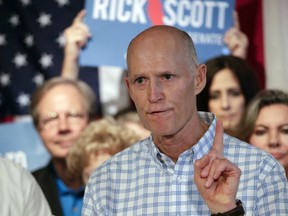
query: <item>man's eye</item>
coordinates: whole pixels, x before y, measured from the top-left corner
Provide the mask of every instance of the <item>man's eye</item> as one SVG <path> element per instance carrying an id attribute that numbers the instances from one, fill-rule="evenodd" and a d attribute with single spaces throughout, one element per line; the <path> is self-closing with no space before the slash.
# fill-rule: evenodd
<path id="1" fill-rule="evenodd" d="M 139 84 L 142 84 L 144 82 L 144 78 L 142 77 L 140 77 L 136 79 L 135 82 Z"/>
<path id="2" fill-rule="evenodd" d="M 171 79 L 172 75 L 170 74 L 166 74 L 162 77 L 165 77 L 163 78 L 167 80 Z"/>
<path id="3" fill-rule="evenodd" d="M 84 114 L 75 112 L 73 112 L 68 114 L 67 113 L 67 117 L 70 119 L 74 119 L 72 118 L 76 119 L 79 119 L 84 118 Z"/>
<path id="4" fill-rule="evenodd" d="M 47 118 L 43 120 L 43 123 L 46 124 L 52 123 L 57 121 L 57 117 L 50 117 L 52 118 Z"/>

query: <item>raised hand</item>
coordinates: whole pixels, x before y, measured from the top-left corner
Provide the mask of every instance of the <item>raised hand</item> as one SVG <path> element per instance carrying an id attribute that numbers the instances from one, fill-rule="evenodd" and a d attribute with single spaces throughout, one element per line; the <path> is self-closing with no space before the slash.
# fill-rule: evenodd
<path id="1" fill-rule="evenodd" d="M 234 26 L 229 29 L 225 34 L 224 37 L 224 41 L 228 47 L 232 54 L 232 55 L 245 59 L 247 54 L 247 51 L 249 43 L 247 36 L 240 30 L 240 25 L 238 15 L 236 11 L 234 11 L 233 16 Z"/>
<path id="2" fill-rule="evenodd" d="M 236 195 L 238 188 L 241 174 L 241 170 L 235 165 L 225 158 L 223 154 L 223 126 L 221 121 L 217 121 L 216 126 L 216 130 L 214 139 L 213 146 L 210 152 L 202 158 L 196 161 L 194 165 L 194 180 L 197 186 L 199 192 L 203 198 L 212 213 L 226 212 L 236 207 Z"/>
<path id="3" fill-rule="evenodd" d="M 91 36 L 91 34 L 88 27 L 83 21 L 83 20 L 85 16 L 85 10 L 81 10 L 74 19 L 72 25 L 65 29 L 64 34 L 66 42 L 64 52 L 64 58 L 61 75 L 63 77 L 74 79 L 77 79 L 78 77 L 79 70 L 78 59 L 80 52 L 81 48 L 85 45 L 86 45 L 87 41 Z"/>
<path id="4" fill-rule="evenodd" d="M 74 19 L 72 23 L 72 25 L 65 29 L 64 33 L 66 41 L 65 51 L 66 53 L 66 50 L 70 52 L 76 52 L 77 56 L 78 56 L 80 48 L 81 48 L 85 45 L 87 41 L 91 36 L 91 34 L 88 27 L 83 21 L 83 20 L 85 16 L 85 10 L 81 10 Z"/>

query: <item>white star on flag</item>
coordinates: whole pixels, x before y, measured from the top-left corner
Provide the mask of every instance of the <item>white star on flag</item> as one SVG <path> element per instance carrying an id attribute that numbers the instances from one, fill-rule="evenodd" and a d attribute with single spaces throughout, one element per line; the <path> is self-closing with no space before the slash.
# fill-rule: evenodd
<path id="1" fill-rule="evenodd" d="M 62 7 L 66 5 L 70 4 L 69 0 L 55 0 L 58 4 L 59 7 Z"/>
<path id="2" fill-rule="evenodd" d="M 0 46 L 3 46 L 7 44 L 6 37 L 6 35 L 2 34 L 0 34 Z"/>
<path id="3" fill-rule="evenodd" d="M 43 28 L 47 26 L 52 24 L 51 19 L 51 14 L 41 13 L 38 19 L 36 20 L 39 22 L 40 26 L 41 27 Z"/>
<path id="4" fill-rule="evenodd" d="M 52 60 L 53 56 L 46 53 L 45 53 L 43 54 L 42 54 L 40 59 L 39 62 L 41 64 L 42 68 L 46 69 L 51 66 L 53 65 L 53 64 Z"/>
<path id="5" fill-rule="evenodd" d="M 22 92 L 21 92 L 17 98 L 17 101 L 21 107 L 24 107 L 30 105 L 30 99 L 29 95 Z"/>
<path id="6" fill-rule="evenodd" d="M 37 73 L 33 78 L 33 82 L 38 86 L 42 85 L 44 81 L 44 78 L 42 74 L 41 73 Z"/>
<path id="7" fill-rule="evenodd" d="M 63 33 L 62 33 L 57 37 L 56 41 L 59 45 L 59 47 L 64 47 L 66 42 L 66 40 Z"/>
<path id="8" fill-rule="evenodd" d="M 25 40 L 24 38 L 24 42 L 28 47 L 32 47 L 34 44 L 34 37 L 31 35 L 26 35 Z"/>
<path id="9" fill-rule="evenodd" d="M 31 0 L 20 0 L 20 2 L 21 2 L 23 6 L 27 6 L 27 5 L 31 4 Z"/>
<path id="10" fill-rule="evenodd" d="M 15 27 L 19 25 L 20 23 L 19 16 L 15 14 L 14 14 L 10 17 L 9 21 L 11 24 L 11 25 Z"/>
<path id="11" fill-rule="evenodd" d="M 1 73 L 0 78 L 0 82 L 3 87 L 9 85 L 10 83 L 10 75 L 5 73 Z"/>
<path id="12" fill-rule="evenodd" d="M 26 55 L 25 54 L 17 53 L 14 58 L 13 61 L 13 62 L 17 68 L 20 68 L 26 65 L 27 65 Z"/>

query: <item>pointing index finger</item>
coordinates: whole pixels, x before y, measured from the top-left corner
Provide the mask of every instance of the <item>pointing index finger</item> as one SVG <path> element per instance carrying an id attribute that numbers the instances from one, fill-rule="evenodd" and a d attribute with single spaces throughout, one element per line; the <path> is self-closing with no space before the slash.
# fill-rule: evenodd
<path id="1" fill-rule="evenodd" d="M 86 13 L 84 9 L 82 9 L 77 15 L 74 19 L 73 22 L 73 24 L 81 22 L 83 22 L 83 20 L 85 16 Z"/>
<path id="2" fill-rule="evenodd" d="M 240 25 L 239 21 L 238 12 L 234 10 L 233 13 L 233 21 L 234 27 L 238 30 L 240 30 Z"/>
<path id="3" fill-rule="evenodd" d="M 216 123 L 216 127 L 214 139 L 213 145 L 212 149 L 216 151 L 218 156 L 222 157 L 223 155 L 224 146 L 223 141 L 223 123 L 221 121 L 217 120 Z"/>

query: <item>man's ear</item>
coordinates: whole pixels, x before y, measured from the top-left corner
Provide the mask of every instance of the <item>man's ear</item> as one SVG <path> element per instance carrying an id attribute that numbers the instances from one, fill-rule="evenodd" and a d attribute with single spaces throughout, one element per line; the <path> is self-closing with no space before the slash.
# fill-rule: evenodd
<path id="1" fill-rule="evenodd" d="M 126 86 L 129 92 L 130 88 L 130 85 L 128 76 L 125 76 L 124 79 Z"/>
<path id="2" fill-rule="evenodd" d="M 205 64 L 202 64 L 198 65 L 195 69 L 194 74 L 195 72 L 194 77 L 194 91 L 195 95 L 198 95 L 204 88 L 206 84 L 206 66 Z"/>
<path id="3" fill-rule="evenodd" d="M 131 92 L 130 81 L 128 76 L 125 76 L 124 79 L 128 92 L 130 97 L 132 101 L 134 101 L 132 96 L 133 96 Z"/>

